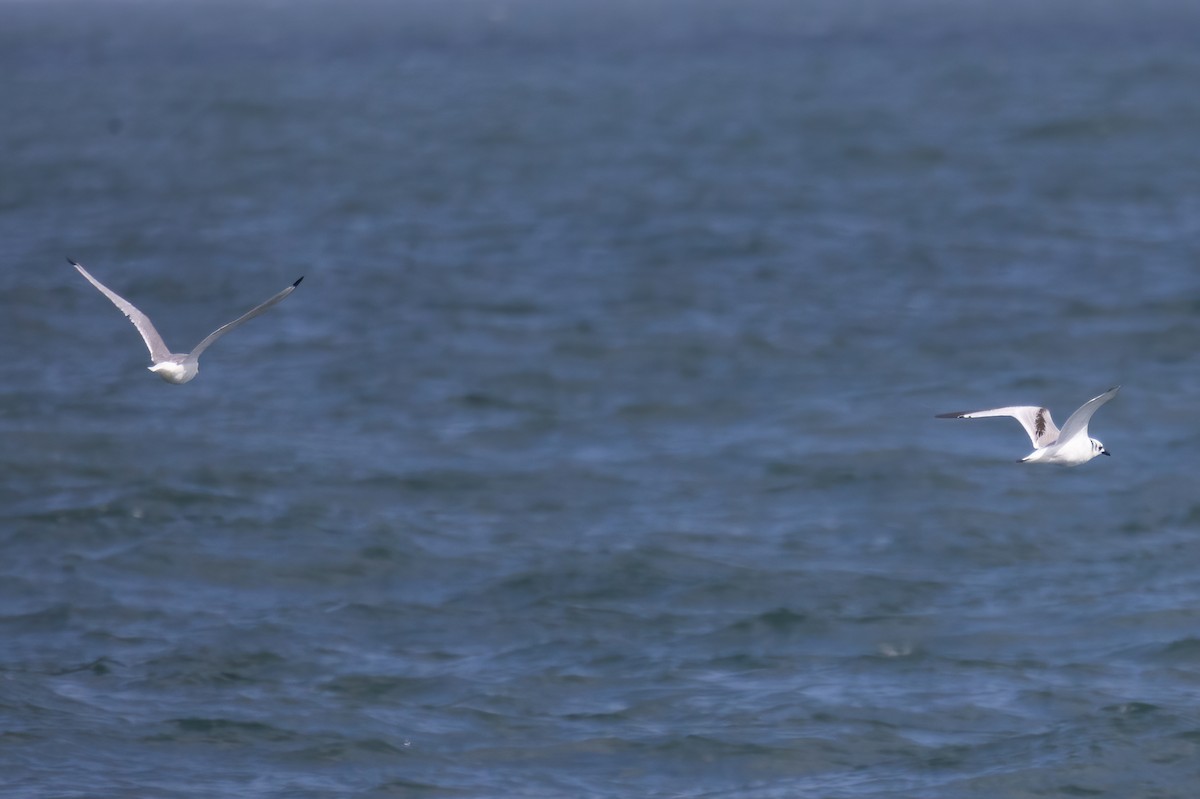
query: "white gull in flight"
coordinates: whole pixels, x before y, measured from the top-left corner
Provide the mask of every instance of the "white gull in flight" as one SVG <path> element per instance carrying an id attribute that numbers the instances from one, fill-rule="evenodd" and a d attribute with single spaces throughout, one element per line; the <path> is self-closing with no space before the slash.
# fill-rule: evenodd
<path id="1" fill-rule="evenodd" d="M 1115 396 L 1121 386 L 1116 386 L 1085 403 L 1070 416 L 1061 431 L 1053 424 L 1048 408 L 1033 406 L 1011 406 L 986 410 L 938 414 L 937 418 L 974 418 L 1008 416 L 1015 418 L 1028 433 L 1035 450 L 1018 462 L 1047 463 L 1074 466 L 1085 463 L 1102 454 L 1110 455 L 1101 442 L 1088 436 L 1088 424 L 1096 410 Z"/>
<path id="2" fill-rule="evenodd" d="M 198 372 L 198 360 L 203 351 L 226 333 L 283 300 L 299 285 L 304 276 L 296 280 L 293 284 L 236 319 L 218 328 L 201 341 L 189 354 L 172 353 L 147 316 L 131 303 L 108 288 L 91 275 L 78 263 L 68 258 L 69 262 L 94 286 L 125 314 L 138 330 L 150 352 L 152 363 L 149 369 L 167 382 L 181 384 L 192 380 Z"/>

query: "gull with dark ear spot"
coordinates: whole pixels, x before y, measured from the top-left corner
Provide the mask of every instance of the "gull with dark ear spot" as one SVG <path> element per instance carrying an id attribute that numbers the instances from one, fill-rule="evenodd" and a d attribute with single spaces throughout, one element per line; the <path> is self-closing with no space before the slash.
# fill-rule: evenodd
<path id="1" fill-rule="evenodd" d="M 148 317 L 131 303 L 108 288 L 86 271 L 82 265 L 69 258 L 69 262 L 96 288 L 129 318 L 141 335 L 150 352 L 152 366 L 147 368 L 169 383 L 180 384 L 188 382 L 198 374 L 198 359 L 203 352 L 221 336 L 286 298 L 303 281 L 303 275 L 291 285 L 258 306 L 212 332 L 188 354 L 171 353 L 164 341 Z"/>
<path id="2" fill-rule="evenodd" d="M 1099 455 L 1110 455 L 1101 442 L 1088 436 L 1088 424 L 1096 410 L 1115 396 L 1121 386 L 1117 386 L 1090 400 L 1074 412 L 1060 431 L 1053 422 L 1047 408 L 1035 406 L 1010 406 L 986 410 L 938 414 L 936 418 L 976 418 L 1009 416 L 1017 420 L 1029 435 L 1035 451 L 1018 462 L 1039 463 L 1049 463 L 1072 466 L 1088 462 Z"/>

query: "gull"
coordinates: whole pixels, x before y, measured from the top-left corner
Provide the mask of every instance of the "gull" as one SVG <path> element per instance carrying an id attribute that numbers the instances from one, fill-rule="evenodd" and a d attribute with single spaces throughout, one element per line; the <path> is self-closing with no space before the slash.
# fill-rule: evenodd
<path id="1" fill-rule="evenodd" d="M 936 418 L 952 418 L 1013 417 L 1019 422 L 1029 436 L 1034 447 L 1034 451 L 1018 462 L 1049 463 L 1070 466 L 1083 464 L 1102 454 L 1106 456 L 1110 454 L 1099 440 L 1088 437 L 1088 424 L 1096 410 L 1115 396 L 1121 386 L 1116 386 L 1085 403 L 1070 416 L 1061 431 L 1053 424 L 1048 408 L 1032 406 L 1011 406 L 985 410 L 939 414 Z"/>
<path id="2" fill-rule="evenodd" d="M 221 336 L 286 298 L 303 281 L 303 275 L 290 286 L 236 319 L 218 328 L 201 341 L 191 352 L 186 354 L 172 353 L 148 317 L 131 303 L 108 288 L 86 271 L 82 265 L 69 258 L 69 262 L 95 287 L 129 318 L 141 335 L 150 352 L 152 364 L 148 369 L 169 383 L 182 384 L 191 381 L 198 372 L 198 359 L 203 352 Z"/>

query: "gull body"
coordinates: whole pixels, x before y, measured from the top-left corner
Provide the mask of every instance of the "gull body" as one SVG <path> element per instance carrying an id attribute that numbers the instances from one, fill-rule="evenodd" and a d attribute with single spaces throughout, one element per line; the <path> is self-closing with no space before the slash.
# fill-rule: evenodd
<path id="1" fill-rule="evenodd" d="M 984 410 L 938 414 L 936 418 L 977 418 L 1006 416 L 1016 418 L 1029 436 L 1035 450 L 1018 462 L 1031 463 L 1046 463 L 1070 466 L 1083 464 L 1098 456 L 1110 454 L 1100 441 L 1088 436 L 1088 424 L 1096 410 L 1115 396 L 1121 386 L 1116 386 L 1087 402 L 1073 413 L 1060 431 L 1053 423 L 1048 409 L 1036 406 L 1011 406 Z"/>
<path id="2" fill-rule="evenodd" d="M 275 305 L 289 295 L 303 281 L 303 276 L 274 296 L 232 321 L 212 332 L 189 353 L 184 354 L 171 352 L 147 316 L 132 304 L 97 280 L 78 263 L 68 258 L 69 262 L 96 288 L 110 300 L 130 320 L 141 335 L 150 353 L 152 364 L 148 369 L 167 382 L 175 384 L 187 383 L 198 374 L 198 360 L 203 351 L 224 334 Z"/>

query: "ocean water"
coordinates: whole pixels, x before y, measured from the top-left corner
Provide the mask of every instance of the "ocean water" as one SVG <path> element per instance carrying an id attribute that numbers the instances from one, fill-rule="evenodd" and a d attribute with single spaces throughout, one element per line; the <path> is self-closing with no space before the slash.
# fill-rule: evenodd
<path id="1" fill-rule="evenodd" d="M 1193 797 L 1200 782 L 1200 213 L 1200 10 L 1184 2 L 655 2 L 198 3 L 4 0 L 0 7 L 0 789 L 2 797 Z M 1060 425 L 1079 403 L 1121 384 L 1091 426 L 1113 455 L 1072 470 L 1016 465 L 1028 442 L 1012 420 L 935 421 L 938 412 L 1016 403 L 1048 404 Z M 133 328 L 63 260 L 68 255 L 141 306 L 177 351 L 304 274 L 292 297 L 210 348 L 195 382 L 175 387 L 157 379 Z"/>

